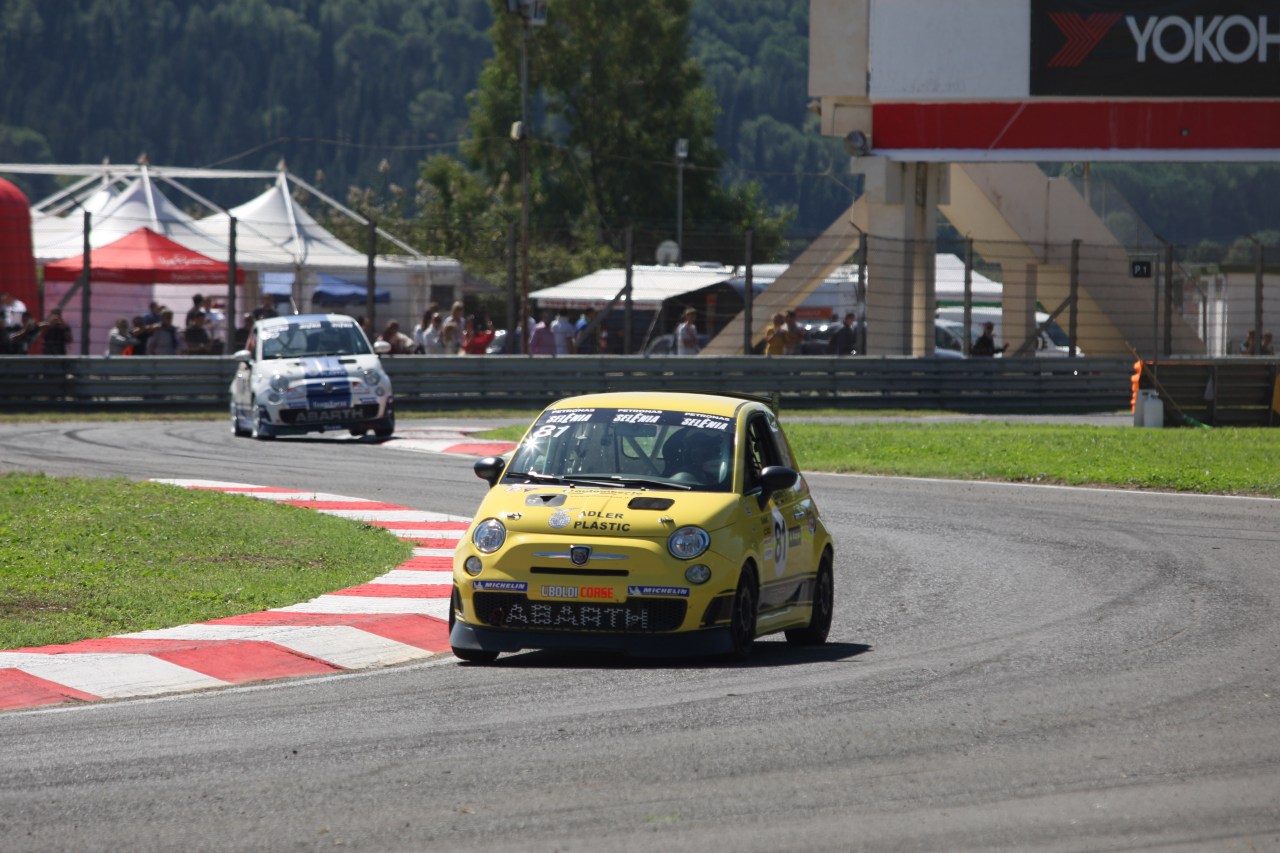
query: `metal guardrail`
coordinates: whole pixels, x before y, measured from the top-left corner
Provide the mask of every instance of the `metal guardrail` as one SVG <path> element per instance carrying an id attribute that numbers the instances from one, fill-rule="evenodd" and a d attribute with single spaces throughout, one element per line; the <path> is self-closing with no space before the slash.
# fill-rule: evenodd
<path id="1" fill-rule="evenodd" d="M 933 408 L 980 412 L 1046 412 L 1116 410 L 1130 405 L 1133 360 L 1108 358 L 953 359 L 896 357 L 658 357 L 585 355 L 562 357 L 494 356 L 470 357 L 422 356 L 384 357 L 383 365 L 392 380 L 399 410 L 538 407 L 560 397 L 609 390 L 679 390 L 730 391 L 775 397 L 786 408 Z M 0 356 L 0 411 L 151 410 L 214 410 L 228 407 L 236 362 L 228 357 L 130 357 Z"/>
<path id="2" fill-rule="evenodd" d="M 1213 426 L 1280 426 L 1280 414 L 1277 409 L 1280 398 L 1280 358 L 1234 357 L 1221 359 L 1194 359 L 1145 363 L 1140 388 L 1156 390 L 1163 399 L 1166 423 L 1177 425 L 1183 416 Z"/>

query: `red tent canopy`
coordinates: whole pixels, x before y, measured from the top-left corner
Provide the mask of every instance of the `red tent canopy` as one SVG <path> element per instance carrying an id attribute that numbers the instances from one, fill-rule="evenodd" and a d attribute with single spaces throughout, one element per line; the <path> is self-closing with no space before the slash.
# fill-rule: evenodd
<path id="1" fill-rule="evenodd" d="M 112 243 L 91 251 L 91 280 L 100 282 L 206 284 L 226 283 L 228 276 L 228 265 L 191 250 L 147 228 L 143 227 Z M 83 255 L 54 262 L 45 266 L 45 281 L 76 281 L 84 268 Z M 237 281 L 243 281 L 243 270 L 237 269 Z"/>
<path id="2" fill-rule="evenodd" d="M 38 316 L 40 302 L 35 273 L 36 267 L 32 251 L 32 238 L 30 208 L 25 194 L 16 186 L 0 177 L 0 292 L 6 292 L 26 305 L 33 316 Z"/>

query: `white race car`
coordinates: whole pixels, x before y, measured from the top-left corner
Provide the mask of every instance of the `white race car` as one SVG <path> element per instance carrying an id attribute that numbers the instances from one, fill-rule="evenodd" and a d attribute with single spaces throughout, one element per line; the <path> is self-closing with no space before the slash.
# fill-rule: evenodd
<path id="1" fill-rule="evenodd" d="M 372 346 L 361 328 L 351 317 L 331 314 L 281 316 L 257 321 L 246 342 L 246 347 L 232 356 L 240 363 L 231 386 L 231 424 L 234 435 L 266 439 L 281 435 L 341 429 L 360 437 L 370 430 L 380 437 L 389 437 L 394 431 L 394 406 L 390 379 L 381 367 L 379 355 L 391 349 L 384 341 Z"/>

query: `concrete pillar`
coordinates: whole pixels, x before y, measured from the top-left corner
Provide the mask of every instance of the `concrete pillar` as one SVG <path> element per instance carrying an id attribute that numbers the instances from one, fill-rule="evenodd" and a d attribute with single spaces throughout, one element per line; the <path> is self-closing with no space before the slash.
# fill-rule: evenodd
<path id="1" fill-rule="evenodd" d="M 938 204 L 947 198 L 949 171 L 948 164 L 896 163 L 874 156 L 853 159 L 853 172 L 865 175 L 865 198 L 868 204 L 867 296 L 866 301 L 868 355 L 931 355 L 934 347 L 933 318 L 935 305 L 936 227 Z"/>
<path id="2" fill-rule="evenodd" d="M 997 342 L 997 346 L 1009 343 L 1008 356 L 1013 355 L 1020 345 L 1034 334 L 1036 326 L 1035 317 L 1037 298 L 1038 264 L 1006 264 L 1003 269 L 1005 276 L 1003 292 L 1002 329 L 1003 340 Z M 1022 354 L 1029 356 L 1035 356 L 1034 346 Z M 980 334 L 979 328 L 973 334 Z"/>

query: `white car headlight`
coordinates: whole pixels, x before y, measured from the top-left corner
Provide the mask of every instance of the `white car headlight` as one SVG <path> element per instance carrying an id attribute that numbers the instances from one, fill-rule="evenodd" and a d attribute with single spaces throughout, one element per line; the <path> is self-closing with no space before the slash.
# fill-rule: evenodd
<path id="1" fill-rule="evenodd" d="M 376 369 L 369 368 L 363 371 L 363 381 L 371 388 L 376 388 L 382 381 L 382 374 Z"/>
<path id="2" fill-rule="evenodd" d="M 692 526 L 685 526 L 672 533 L 668 541 L 668 550 L 676 558 L 686 560 L 696 558 L 709 548 L 710 540 L 709 534 L 700 527 Z"/>
<path id="3" fill-rule="evenodd" d="M 499 519 L 489 518 L 477 525 L 472 534 L 472 541 L 476 548 L 483 553 L 492 553 L 501 548 L 505 541 L 506 533 L 505 527 Z"/>
<path id="4" fill-rule="evenodd" d="M 274 374 L 270 380 L 270 387 L 274 390 L 281 392 L 287 391 L 289 386 L 289 381 L 287 377 L 279 374 Z"/>

